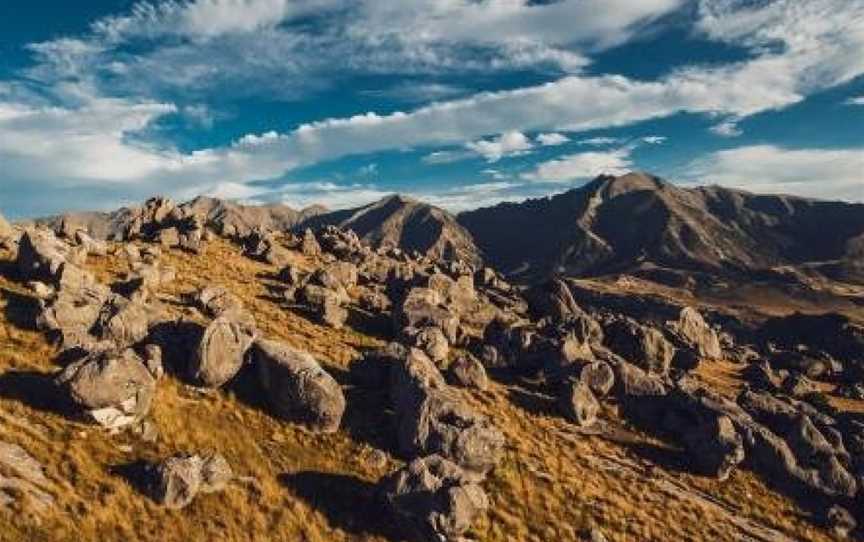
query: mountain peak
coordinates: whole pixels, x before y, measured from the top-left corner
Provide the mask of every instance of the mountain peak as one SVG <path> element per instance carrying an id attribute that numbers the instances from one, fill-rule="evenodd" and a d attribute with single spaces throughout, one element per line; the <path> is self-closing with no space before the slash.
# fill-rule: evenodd
<path id="1" fill-rule="evenodd" d="M 585 186 L 585 190 L 601 194 L 608 198 L 614 197 L 628 193 L 642 191 L 655 191 L 664 189 L 672 185 L 655 176 L 644 172 L 631 172 L 626 174 L 618 176 L 606 175 L 601 175 Z"/>

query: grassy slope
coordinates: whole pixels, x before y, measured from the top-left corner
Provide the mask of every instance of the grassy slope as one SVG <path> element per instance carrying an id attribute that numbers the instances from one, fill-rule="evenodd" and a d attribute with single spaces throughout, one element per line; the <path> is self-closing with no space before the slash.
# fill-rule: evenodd
<path id="1" fill-rule="evenodd" d="M 112 436 L 88 424 L 65 417 L 46 399 L 50 375 L 57 370 L 55 350 L 25 325 L 26 289 L 0 276 L 0 439 L 22 445 L 43 463 L 59 506 L 46 518 L 0 513 L 0 538 L 6 540 L 301 540 L 306 541 L 399 540 L 390 522 L 374 505 L 372 483 L 401 463 L 390 458 L 385 466 L 370 460 L 373 449 L 392 447 L 384 393 L 348 389 L 349 407 L 342 431 L 332 435 L 317 435 L 270 417 L 247 374 L 226 390 L 205 394 L 189 389 L 171 375 L 161 381 L 152 416 L 161 436 L 154 444 L 128 433 Z M 554 402 L 530 381 L 506 385 L 495 382 L 487 392 L 465 392 L 466 399 L 497 421 L 511 443 L 504 461 L 487 483 L 492 503 L 490 516 L 475 527 L 474 538 L 489 541 L 575 540 L 586 527 L 598 524 L 611 541 L 740 540 L 740 534 L 730 519 L 737 517 L 774 527 L 799 540 L 829 541 L 825 533 L 811 526 L 790 501 L 770 491 L 750 473 L 738 471 L 724 484 L 682 473 L 676 466 L 677 452 L 619 426 L 613 407 L 607 408 L 608 436 L 580 435 L 555 413 Z M 277 305 L 267 288 L 272 268 L 243 258 L 233 246 L 215 241 L 198 258 L 171 250 L 162 261 L 176 267 L 180 278 L 159 296 L 170 311 L 183 312 L 176 296 L 205 284 L 222 284 L 241 296 L 254 313 L 262 333 L 308 350 L 345 383 L 345 366 L 362 350 L 382 343 L 382 338 L 325 328 Z M 179 451 L 210 450 L 223 452 L 240 476 L 252 477 L 219 494 L 199 496 L 191 506 L 181 511 L 165 510 L 138 492 L 123 474 L 123 466 L 139 460 L 154 460 Z M 109 258 L 90 261 L 104 281 L 125 271 L 125 264 Z M 696 499 L 673 489 L 679 485 L 698 489 L 714 499 Z M 669 468 L 654 467 L 659 460 Z"/>

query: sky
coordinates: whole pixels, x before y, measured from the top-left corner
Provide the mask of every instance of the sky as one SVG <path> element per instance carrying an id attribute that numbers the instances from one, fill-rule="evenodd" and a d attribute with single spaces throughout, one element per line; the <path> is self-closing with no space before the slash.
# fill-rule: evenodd
<path id="1" fill-rule="evenodd" d="M 317 203 L 336 209 L 363 204 L 397 191 L 456 211 L 566 191 L 597 176 L 642 169 L 682 185 L 715 184 L 755 191 L 864 202 L 864 0 L 264 0 L 101 0 L 97 1 L 31 0 L 0 3 L 0 212 L 14 219 L 72 210 L 117 208 L 160 194 L 183 200 L 203 194 L 254 203 L 281 202 L 297 208 Z"/>

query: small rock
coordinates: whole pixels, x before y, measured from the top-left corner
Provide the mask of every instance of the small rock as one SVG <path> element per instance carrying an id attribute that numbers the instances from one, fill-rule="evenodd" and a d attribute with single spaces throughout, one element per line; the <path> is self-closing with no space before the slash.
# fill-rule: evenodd
<path id="1" fill-rule="evenodd" d="M 587 385 L 595 395 L 602 397 L 608 394 L 614 385 L 615 379 L 613 370 L 608 363 L 601 361 L 596 361 L 582 367 L 580 374 L 580 381 Z"/>
<path id="2" fill-rule="evenodd" d="M 479 360 L 470 354 L 467 353 L 458 355 L 448 369 L 449 380 L 455 385 L 463 387 L 484 390 L 488 387 L 488 379 L 485 368 Z"/>
<path id="3" fill-rule="evenodd" d="M 857 523 L 851 513 L 846 508 L 836 505 L 827 510 L 826 521 L 827 526 L 839 539 L 846 539 L 849 535 L 856 527 Z"/>
<path id="4" fill-rule="evenodd" d="M 563 413 L 566 418 L 580 427 L 589 427 L 596 423 L 600 405 L 588 385 L 581 382 L 571 382 L 564 383 L 559 399 L 559 404 Z"/>

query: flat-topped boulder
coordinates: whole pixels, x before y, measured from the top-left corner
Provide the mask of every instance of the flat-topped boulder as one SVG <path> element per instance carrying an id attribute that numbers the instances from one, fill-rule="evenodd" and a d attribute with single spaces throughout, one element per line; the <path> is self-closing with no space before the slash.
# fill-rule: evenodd
<path id="1" fill-rule="evenodd" d="M 140 357 L 131 348 L 118 353 L 110 352 L 100 352 L 92 354 L 68 366 L 56 377 L 55 382 L 63 389 L 74 404 L 89 414 L 91 418 L 104 427 L 115 428 L 131 424 L 141 419 L 149 412 L 155 392 L 155 380 Z"/>

